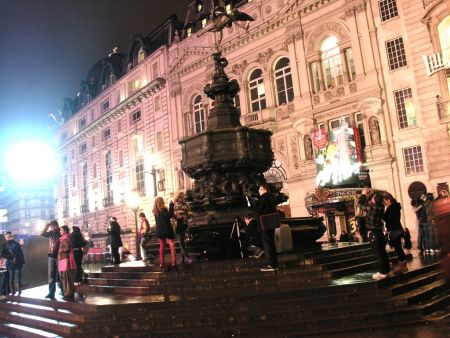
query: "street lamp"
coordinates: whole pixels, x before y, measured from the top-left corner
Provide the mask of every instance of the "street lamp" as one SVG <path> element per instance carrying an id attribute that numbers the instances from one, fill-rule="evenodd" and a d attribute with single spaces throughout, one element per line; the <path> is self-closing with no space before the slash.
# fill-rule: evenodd
<path id="1" fill-rule="evenodd" d="M 150 165 L 151 169 L 149 173 L 152 175 L 153 187 L 153 197 L 156 197 L 158 193 L 157 184 L 157 180 L 156 176 L 159 171 L 159 170 L 156 169 L 156 165 L 158 164 L 159 160 L 158 156 L 154 153 L 150 153 L 147 157 L 148 164 Z"/>
<path id="2" fill-rule="evenodd" d="M 127 200 L 127 204 L 132 211 L 134 212 L 135 222 L 135 236 L 136 254 L 136 258 L 137 260 L 141 260 L 142 258 L 140 254 L 140 248 L 139 250 L 140 244 L 139 239 L 138 218 L 138 213 L 140 209 L 139 204 L 140 206 L 140 197 L 139 197 L 137 192 L 133 191 Z"/>

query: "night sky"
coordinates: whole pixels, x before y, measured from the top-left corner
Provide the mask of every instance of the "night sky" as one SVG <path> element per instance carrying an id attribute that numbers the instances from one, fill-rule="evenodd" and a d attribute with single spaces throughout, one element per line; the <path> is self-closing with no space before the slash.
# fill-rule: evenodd
<path id="1" fill-rule="evenodd" d="M 90 67 L 98 60 L 108 55 L 114 45 L 120 45 L 125 53 L 128 49 L 133 33 L 147 35 L 172 14 L 177 14 L 179 20 L 184 22 L 187 6 L 193 0 L 0 0 L 0 173 L 2 168 L 4 154 L 8 146 L 20 140 L 28 139 L 52 141 L 54 130 L 48 128 L 52 123 L 48 117 L 48 113 L 56 113 L 62 108 L 63 98 L 67 97 L 74 98 L 79 90 L 81 81 L 85 80 Z"/>

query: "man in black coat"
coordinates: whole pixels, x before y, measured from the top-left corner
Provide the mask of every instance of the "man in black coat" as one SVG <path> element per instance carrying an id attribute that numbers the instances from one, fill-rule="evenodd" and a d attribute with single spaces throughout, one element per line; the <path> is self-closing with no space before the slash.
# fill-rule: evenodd
<path id="1" fill-rule="evenodd" d="M 274 271 L 278 270 L 278 262 L 275 241 L 275 229 L 272 229 L 264 231 L 260 229 L 261 238 L 263 246 L 265 256 L 268 262 L 267 267 L 261 269 L 261 271 Z M 275 200 L 274 196 L 270 192 L 270 187 L 266 184 L 260 184 L 259 190 L 260 198 L 256 206 L 256 213 L 260 216 L 277 213 Z"/>
<path id="2" fill-rule="evenodd" d="M 114 264 L 120 264 L 120 259 L 119 248 L 123 245 L 121 239 L 120 232 L 121 234 L 121 228 L 115 217 L 111 217 L 110 224 L 110 225 L 107 230 L 110 237 L 111 249 L 111 253 L 113 257 L 114 261 Z"/>

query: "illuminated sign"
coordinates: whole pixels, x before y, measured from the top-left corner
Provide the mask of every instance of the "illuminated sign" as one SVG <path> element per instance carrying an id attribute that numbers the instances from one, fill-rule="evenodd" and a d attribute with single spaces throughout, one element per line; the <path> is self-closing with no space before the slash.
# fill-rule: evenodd
<path id="1" fill-rule="evenodd" d="M 0 223 L 4 223 L 8 222 L 7 215 L 7 209 L 0 209 Z"/>
<path id="2" fill-rule="evenodd" d="M 323 130 L 317 143 L 315 140 L 315 132 L 313 135 L 315 149 L 317 172 L 316 184 L 319 186 L 327 186 L 356 185 L 361 166 L 360 158 L 357 148 L 355 130 L 347 125 L 344 121 L 339 128 L 331 132 L 326 139 L 326 143 L 323 142 Z"/>

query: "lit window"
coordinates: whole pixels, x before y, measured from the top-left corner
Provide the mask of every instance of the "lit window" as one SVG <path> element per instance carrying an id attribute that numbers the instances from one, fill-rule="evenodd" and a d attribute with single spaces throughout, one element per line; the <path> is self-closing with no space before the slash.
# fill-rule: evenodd
<path id="1" fill-rule="evenodd" d="M 418 146 L 407 147 L 409 148 L 403 148 L 403 155 L 405 167 L 406 175 L 420 173 L 424 172 L 424 166 L 421 147 L 421 146 L 416 145 Z"/>
<path id="2" fill-rule="evenodd" d="M 226 13 L 229 14 L 231 13 L 232 8 L 231 4 L 227 4 L 225 7 Z"/>
<path id="3" fill-rule="evenodd" d="M 201 21 L 201 26 L 202 28 L 206 27 L 208 21 L 207 18 L 203 18 Z"/>
<path id="4" fill-rule="evenodd" d="M 403 90 L 394 91 L 394 95 L 399 126 L 400 129 L 416 126 L 417 120 L 416 122 L 416 117 L 414 107 L 412 100 L 412 93 L 411 88 L 401 89 Z"/>
<path id="5" fill-rule="evenodd" d="M 251 74 L 249 78 L 249 87 L 251 110 L 252 112 L 259 111 L 266 108 L 265 90 L 264 81 L 262 75 L 262 69 L 255 69 Z"/>
<path id="6" fill-rule="evenodd" d="M 164 142 L 163 133 L 162 131 L 158 131 L 156 136 L 157 146 L 157 151 L 163 151 L 164 149 Z"/>
<path id="7" fill-rule="evenodd" d="M 140 88 L 140 81 L 137 77 L 137 79 L 132 80 L 128 85 L 129 92 L 130 94 L 134 92 Z"/>
<path id="8" fill-rule="evenodd" d="M 105 196 L 105 201 L 104 206 L 109 206 L 113 204 L 113 192 L 112 187 L 113 177 L 112 158 L 112 154 L 110 149 L 105 155 L 105 174 L 106 182 L 105 189 L 106 187 Z"/>
<path id="9" fill-rule="evenodd" d="M 310 64 L 311 77 L 312 81 L 313 92 L 316 93 L 319 91 L 320 91 L 320 83 L 319 70 L 319 66 L 318 62 L 314 62 Z"/>
<path id="10" fill-rule="evenodd" d="M 158 62 L 156 62 L 152 64 L 153 79 L 157 78 L 159 75 L 159 67 Z"/>
<path id="11" fill-rule="evenodd" d="M 402 37 L 401 37 L 386 41 L 386 47 L 388 59 L 389 67 L 390 70 L 394 70 L 403 67 L 407 65 L 405 50 Z"/>
<path id="12" fill-rule="evenodd" d="M 198 2 L 196 5 L 196 11 L 199 12 L 201 11 L 203 7 L 202 4 L 203 3 Z"/>
<path id="13" fill-rule="evenodd" d="M 398 16 L 398 11 L 397 7 L 396 0 L 383 0 L 379 1 L 379 7 L 381 19 L 383 22 L 391 19 Z"/>
<path id="14" fill-rule="evenodd" d="M 130 124 L 132 124 L 136 123 L 141 120 L 141 111 L 139 110 L 134 112 L 131 115 Z"/>
<path id="15" fill-rule="evenodd" d="M 156 96 L 158 97 L 155 97 L 154 105 L 155 111 L 159 111 L 161 108 L 161 100 L 160 96 Z"/>
<path id="16" fill-rule="evenodd" d="M 191 36 L 193 32 L 193 28 L 192 27 L 188 27 L 187 30 L 187 37 L 190 37 Z"/>
<path id="17" fill-rule="evenodd" d="M 346 50 L 345 48 L 345 57 L 348 71 L 348 75 L 349 81 L 353 81 L 356 77 L 356 73 L 355 70 L 353 57 L 352 50 L 351 48 L 347 48 Z"/>
<path id="18" fill-rule="evenodd" d="M 292 101 L 294 97 L 292 78 L 291 72 L 290 63 L 288 58 L 282 58 L 276 63 L 274 77 L 275 75 L 275 84 L 277 97 L 277 101 L 278 105 L 285 104 Z"/>
<path id="19" fill-rule="evenodd" d="M 204 108 L 202 103 L 202 99 L 200 95 L 199 95 L 195 97 L 193 104 L 194 123 L 194 127 L 195 133 L 199 133 L 204 131 L 205 129 L 205 113 Z"/>
<path id="20" fill-rule="evenodd" d="M 140 195 L 145 195 L 145 173 L 144 162 L 143 145 L 143 141 L 141 136 L 134 137 L 134 142 L 133 146 L 134 150 L 135 166 L 135 187 L 138 191 Z"/>
<path id="21" fill-rule="evenodd" d="M 88 211 L 88 207 L 89 203 L 88 198 L 88 170 L 86 162 L 84 165 L 83 163 L 82 171 L 83 189 L 82 193 L 84 210 L 83 209 L 84 212 Z"/>
<path id="22" fill-rule="evenodd" d="M 342 61 L 337 38 L 334 36 L 329 36 L 323 40 L 320 50 L 321 50 L 322 63 L 323 71 L 325 79 L 325 88 L 336 87 L 343 83 L 343 72 Z"/>
<path id="23" fill-rule="evenodd" d="M 138 63 L 142 62 L 145 58 L 145 52 L 142 47 L 141 47 L 138 52 L 138 56 L 137 59 Z"/>

